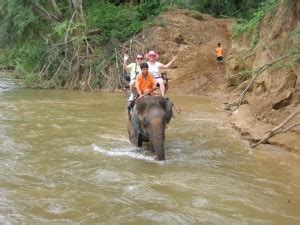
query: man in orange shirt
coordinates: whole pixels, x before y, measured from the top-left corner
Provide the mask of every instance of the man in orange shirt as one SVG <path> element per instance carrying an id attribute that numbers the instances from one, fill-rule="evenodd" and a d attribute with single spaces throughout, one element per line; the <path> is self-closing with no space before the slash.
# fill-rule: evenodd
<path id="1" fill-rule="evenodd" d="M 136 79 L 136 85 L 137 91 L 139 95 L 139 98 L 143 97 L 143 95 L 149 94 L 154 90 L 156 89 L 156 82 L 153 75 L 147 71 L 149 67 L 147 63 L 142 63 L 140 66 L 141 70 L 141 74 L 138 75 Z"/>
<path id="2" fill-rule="evenodd" d="M 219 65 L 220 63 L 222 68 L 223 67 L 224 61 L 224 51 L 222 47 L 221 48 L 221 43 L 218 43 L 216 50 L 215 50 L 217 58 L 217 68 L 220 69 Z"/>

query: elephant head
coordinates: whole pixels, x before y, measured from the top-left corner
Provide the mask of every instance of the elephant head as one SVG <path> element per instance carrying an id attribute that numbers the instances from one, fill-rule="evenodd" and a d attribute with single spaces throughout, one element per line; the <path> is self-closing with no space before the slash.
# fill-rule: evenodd
<path id="1" fill-rule="evenodd" d="M 129 115 L 128 130 L 129 138 L 131 143 L 139 147 L 142 147 L 142 143 L 145 142 L 150 141 L 150 142 L 158 160 L 164 160 L 165 158 L 164 146 L 165 136 L 165 127 L 170 121 L 173 115 L 172 109 L 173 103 L 169 100 L 160 96 L 147 96 L 136 102 L 136 103 Z"/>

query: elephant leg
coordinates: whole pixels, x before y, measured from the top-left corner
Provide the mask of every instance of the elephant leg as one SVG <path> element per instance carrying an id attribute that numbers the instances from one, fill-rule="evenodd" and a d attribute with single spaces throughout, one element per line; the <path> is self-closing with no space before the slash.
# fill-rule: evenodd
<path id="1" fill-rule="evenodd" d="M 142 135 L 139 133 L 138 132 L 138 136 L 137 140 L 138 138 L 137 143 L 137 147 L 142 147 L 143 139 Z"/>
<path id="2" fill-rule="evenodd" d="M 153 145 L 150 141 L 150 148 L 152 153 L 155 153 L 155 150 Z"/>
<path id="3" fill-rule="evenodd" d="M 167 100 L 167 104 L 166 108 L 165 119 L 167 124 L 169 123 L 173 115 L 172 106 L 173 108 L 173 103 L 169 100 Z"/>

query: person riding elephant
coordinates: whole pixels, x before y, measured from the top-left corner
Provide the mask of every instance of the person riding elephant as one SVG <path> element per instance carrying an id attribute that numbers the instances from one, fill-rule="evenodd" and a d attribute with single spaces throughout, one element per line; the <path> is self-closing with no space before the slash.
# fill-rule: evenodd
<path id="1" fill-rule="evenodd" d="M 151 73 L 149 73 L 148 69 L 149 67 L 147 63 L 143 63 L 140 65 L 141 69 L 141 73 L 137 76 L 136 81 L 136 87 L 138 95 L 138 99 L 142 98 L 144 95 L 148 95 L 153 93 L 153 92 L 156 88 L 156 81 Z"/>
<path id="2" fill-rule="evenodd" d="M 176 60 L 177 56 L 173 56 L 172 60 L 168 63 L 167 64 L 163 64 L 157 61 L 159 56 L 155 51 L 149 51 L 146 55 L 148 66 L 149 64 L 149 71 L 154 77 L 157 83 L 159 84 L 160 90 L 161 95 L 164 96 L 165 94 L 165 86 L 164 81 L 160 72 L 161 69 L 166 69 L 170 67 L 175 60 Z"/>
<path id="3" fill-rule="evenodd" d="M 165 130 L 166 126 L 170 121 L 173 115 L 172 108 L 173 104 L 170 100 L 159 95 L 157 96 L 151 96 L 147 95 L 137 100 L 133 108 L 129 114 L 128 121 L 127 130 L 128 128 L 129 139 L 132 144 L 138 147 L 142 147 L 142 142 L 150 142 L 152 146 L 152 150 L 156 155 L 156 160 L 164 160 L 165 158 L 164 141 L 165 143 Z"/>
<path id="4" fill-rule="evenodd" d="M 129 101 L 133 101 L 134 99 L 134 91 L 136 83 L 136 79 L 137 75 L 141 73 L 141 71 L 140 64 L 143 63 L 143 55 L 141 54 L 137 54 L 136 57 L 136 61 L 135 63 L 131 63 L 128 65 L 127 66 L 127 62 L 129 58 L 128 54 L 124 54 L 124 61 L 123 68 L 129 72 L 130 74 L 130 81 L 129 85 L 130 89 L 130 96 L 128 100 Z"/>

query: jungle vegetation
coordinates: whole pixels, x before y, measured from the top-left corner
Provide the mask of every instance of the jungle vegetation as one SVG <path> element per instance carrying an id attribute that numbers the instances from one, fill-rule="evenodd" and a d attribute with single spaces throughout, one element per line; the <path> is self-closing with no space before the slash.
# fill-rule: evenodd
<path id="1" fill-rule="evenodd" d="M 63 88 L 87 90 L 100 90 L 112 91 L 117 88 L 120 82 L 122 71 L 121 66 L 111 67 L 113 63 L 120 65 L 123 57 L 118 51 L 121 44 L 125 42 L 144 28 L 151 25 L 153 19 L 162 12 L 171 8 L 181 8 L 209 14 L 218 17 L 235 17 L 242 21 L 236 29 L 237 34 L 251 31 L 267 11 L 269 5 L 274 5 L 277 0 L 151 0 L 129 0 L 125 1 L 117 0 L 111 1 L 104 0 L 0 0 L 0 49 L 1 55 L 0 62 L 15 66 L 19 78 L 23 79 L 26 86 L 33 88 Z"/>

